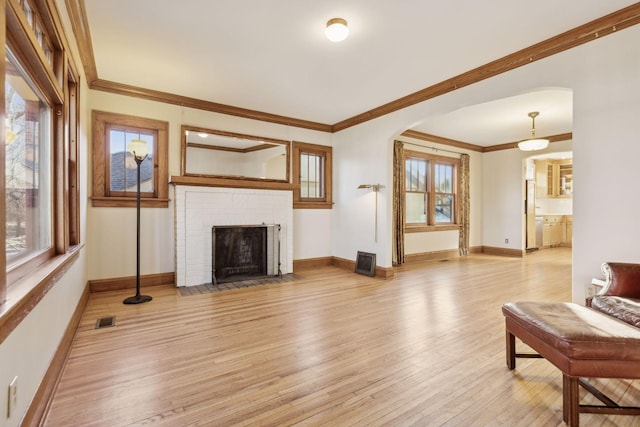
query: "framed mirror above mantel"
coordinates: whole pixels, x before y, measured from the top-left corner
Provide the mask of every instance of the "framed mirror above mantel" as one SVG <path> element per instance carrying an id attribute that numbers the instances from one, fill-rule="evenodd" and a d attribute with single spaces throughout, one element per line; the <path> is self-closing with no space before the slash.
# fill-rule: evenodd
<path id="1" fill-rule="evenodd" d="M 174 184 L 266 189 L 291 190 L 296 187 L 290 183 L 290 141 L 252 135 L 242 134 L 187 125 L 182 125 L 181 130 L 181 160 L 179 177 L 172 176 L 170 181 Z"/>

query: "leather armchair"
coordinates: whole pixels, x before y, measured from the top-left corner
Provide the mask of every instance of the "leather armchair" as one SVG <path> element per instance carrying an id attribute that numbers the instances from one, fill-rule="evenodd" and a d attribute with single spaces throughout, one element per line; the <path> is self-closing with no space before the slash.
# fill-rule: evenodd
<path id="1" fill-rule="evenodd" d="M 640 264 L 632 263 L 627 263 L 607 262 L 602 264 L 601 268 L 605 276 L 606 284 L 597 295 L 615 296 L 640 299 Z"/>
<path id="2" fill-rule="evenodd" d="M 640 328 L 640 264 L 630 263 L 620 263 L 608 262 L 603 264 L 601 268 L 605 275 L 606 284 L 600 292 L 592 298 L 590 306 L 594 309 L 630 324 Z"/>

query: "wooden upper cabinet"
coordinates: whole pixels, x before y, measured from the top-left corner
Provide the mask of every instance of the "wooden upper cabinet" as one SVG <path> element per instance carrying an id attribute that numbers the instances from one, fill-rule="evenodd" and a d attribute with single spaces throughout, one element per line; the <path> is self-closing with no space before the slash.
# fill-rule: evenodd
<path id="1" fill-rule="evenodd" d="M 544 198 L 547 197 L 572 197 L 573 191 L 573 183 L 572 160 L 535 160 L 536 197 Z"/>
<path id="2" fill-rule="evenodd" d="M 544 198 L 549 197 L 548 190 L 549 187 L 548 182 L 548 170 L 549 162 L 546 160 L 535 160 L 535 176 L 536 198 Z"/>

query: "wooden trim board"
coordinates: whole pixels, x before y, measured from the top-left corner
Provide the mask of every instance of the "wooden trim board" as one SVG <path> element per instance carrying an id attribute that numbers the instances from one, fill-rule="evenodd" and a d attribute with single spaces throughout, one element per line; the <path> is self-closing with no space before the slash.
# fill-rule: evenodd
<path id="1" fill-rule="evenodd" d="M 130 289 L 136 289 L 136 276 L 128 276 L 130 277 L 125 277 L 91 280 L 89 282 L 90 292 L 93 293 L 117 290 Z M 146 287 L 171 284 L 175 284 L 175 272 L 168 272 L 166 273 L 162 273 L 143 275 L 140 278 L 140 283 L 141 287 Z"/>

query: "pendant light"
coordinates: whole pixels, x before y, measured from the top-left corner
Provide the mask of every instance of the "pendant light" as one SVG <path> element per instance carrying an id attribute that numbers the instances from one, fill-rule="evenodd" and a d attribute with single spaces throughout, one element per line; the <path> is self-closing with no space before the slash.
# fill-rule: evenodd
<path id="1" fill-rule="evenodd" d="M 549 145 L 549 140 L 541 138 L 536 138 L 535 133 L 535 119 L 539 114 L 539 112 L 531 112 L 527 115 L 532 118 L 532 123 L 531 138 L 525 140 L 518 143 L 518 148 L 523 151 L 532 151 L 545 149 Z"/>

